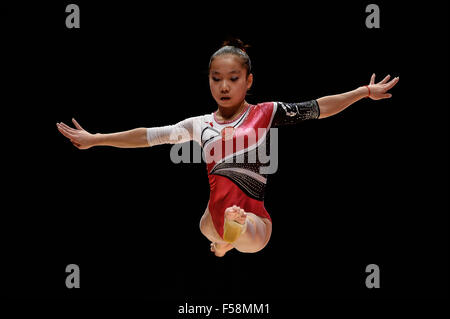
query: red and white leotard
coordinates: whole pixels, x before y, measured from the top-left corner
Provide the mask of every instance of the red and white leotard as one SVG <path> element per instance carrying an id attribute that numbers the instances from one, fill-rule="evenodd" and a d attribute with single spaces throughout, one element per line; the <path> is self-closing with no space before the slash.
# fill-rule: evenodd
<path id="1" fill-rule="evenodd" d="M 261 167 L 270 165 L 270 162 L 261 164 L 258 154 L 262 146 L 268 151 L 270 140 L 270 128 L 284 125 L 293 124 L 310 119 L 317 119 L 320 113 L 317 101 L 313 100 L 308 102 L 296 103 L 268 102 L 255 105 L 248 105 L 237 118 L 231 121 L 220 121 L 216 118 L 215 113 L 189 118 L 174 125 L 147 129 L 147 139 L 150 146 L 166 143 L 176 144 L 193 140 L 199 143 L 202 148 L 204 157 L 207 163 L 207 168 L 210 186 L 210 198 L 208 207 L 215 227 L 220 236 L 223 237 L 224 212 L 226 208 L 234 205 L 263 218 L 271 219 L 264 206 L 264 193 L 268 175 L 261 173 Z"/>

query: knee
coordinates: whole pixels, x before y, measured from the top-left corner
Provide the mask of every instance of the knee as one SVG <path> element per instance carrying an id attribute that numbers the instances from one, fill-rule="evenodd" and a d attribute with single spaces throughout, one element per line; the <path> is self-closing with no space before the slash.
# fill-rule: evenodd
<path id="1" fill-rule="evenodd" d="M 251 241 L 245 240 L 240 241 L 239 238 L 235 243 L 235 248 L 239 251 L 245 253 L 255 253 L 260 251 L 265 248 L 269 241 L 271 236 L 272 230 L 271 224 L 266 224 L 266 228 L 265 231 L 256 231 L 251 237 Z"/>
<path id="2" fill-rule="evenodd" d="M 254 245 L 256 246 L 249 247 L 245 247 L 245 248 L 237 246 L 234 246 L 234 248 L 240 252 L 245 253 L 255 253 L 260 251 L 266 246 L 264 245 Z"/>
<path id="3" fill-rule="evenodd" d="M 244 253 L 255 253 L 260 251 L 266 246 L 267 242 L 262 239 L 257 239 L 259 240 L 254 240 L 253 243 L 249 244 L 242 244 L 236 243 L 236 245 L 234 245 L 236 249 L 237 250 Z"/>
<path id="4" fill-rule="evenodd" d="M 208 216 L 206 214 L 201 217 L 199 225 L 200 229 L 200 230 L 203 235 L 209 238 L 209 236 L 211 233 L 211 227 L 212 225 L 210 220 L 208 220 Z"/>
<path id="5" fill-rule="evenodd" d="M 206 225 L 205 217 L 203 216 L 200 220 L 199 226 L 200 228 L 201 233 L 204 234 L 205 234 L 207 226 Z"/>

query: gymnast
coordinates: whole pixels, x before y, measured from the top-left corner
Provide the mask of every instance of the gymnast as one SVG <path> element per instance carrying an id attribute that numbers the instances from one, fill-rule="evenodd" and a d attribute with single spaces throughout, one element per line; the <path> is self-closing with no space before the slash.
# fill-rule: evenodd
<path id="1" fill-rule="evenodd" d="M 77 149 L 87 149 L 94 146 L 109 146 L 121 148 L 149 147 L 166 143 L 177 144 L 193 140 L 201 146 L 207 169 L 210 186 L 210 198 L 200 222 L 200 231 L 210 242 L 210 250 L 220 258 L 233 248 L 241 252 L 248 253 L 258 252 L 266 246 L 272 233 L 272 221 L 264 206 L 264 193 L 268 174 L 261 171 L 265 164 L 260 161 L 247 161 L 263 146 L 270 142 L 270 128 L 299 123 L 306 120 L 325 118 L 337 114 L 355 102 L 366 97 L 376 100 L 388 98 L 392 96 L 388 91 L 398 83 L 399 77 L 391 79 L 389 74 L 381 81 L 375 84 L 375 74 L 372 74 L 369 84 L 341 94 L 325 96 L 314 100 L 298 103 L 269 102 L 253 105 L 244 100 L 253 82 L 250 59 L 246 51 L 248 47 L 239 38 L 225 42 L 211 57 L 209 63 L 209 82 L 211 94 L 217 103 L 217 110 L 213 113 L 189 118 L 172 125 L 149 128 L 139 128 L 111 134 L 92 134 L 82 128 L 75 119 L 72 119 L 75 129 L 61 122 L 56 124 L 59 132 L 69 139 Z M 224 144 L 246 134 L 249 129 L 254 130 L 256 138 L 238 147 L 224 149 Z M 213 153 L 217 150 L 222 150 L 220 157 Z M 257 129 L 267 129 L 263 133 Z"/>

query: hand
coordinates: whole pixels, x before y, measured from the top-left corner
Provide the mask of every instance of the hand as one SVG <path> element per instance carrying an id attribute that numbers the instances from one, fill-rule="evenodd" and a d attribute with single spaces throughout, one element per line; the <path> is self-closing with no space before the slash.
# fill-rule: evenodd
<path id="1" fill-rule="evenodd" d="M 375 80 L 375 73 L 374 73 L 371 78 L 368 86 L 370 90 L 370 94 L 369 97 L 374 100 L 378 100 L 392 97 L 392 94 L 386 92 L 396 85 L 399 81 L 399 77 L 396 77 L 389 82 L 386 82 L 389 80 L 390 76 L 391 75 L 387 75 L 383 80 L 376 84 L 374 84 Z"/>
<path id="2" fill-rule="evenodd" d="M 72 142 L 73 145 L 79 149 L 87 149 L 95 145 L 94 140 L 95 139 L 93 134 L 91 134 L 82 128 L 74 118 L 72 121 L 77 129 L 74 129 L 61 122 L 56 124 L 59 131 Z"/>

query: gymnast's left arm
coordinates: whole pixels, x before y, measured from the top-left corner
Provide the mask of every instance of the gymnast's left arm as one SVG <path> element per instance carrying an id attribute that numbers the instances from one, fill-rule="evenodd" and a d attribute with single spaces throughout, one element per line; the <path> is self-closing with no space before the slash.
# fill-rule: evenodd
<path id="1" fill-rule="evenodd" d="M 399 82 L 399 77 L 396 77 L 389 82 L 390 75 L 388 75 L 381 81 L 375 84 L 375 74 L 373 74 L 368 85 L 360 87 L 354 90 L 340 94 L 322 97 L 316 100 L 319 106 L 320 112 L 319 118 L 325 118 L 337 114 L 352 104 L 367 96 L 374 100 L 378 100 L 392 97 L 392 94 L 386 93 Z"/>

